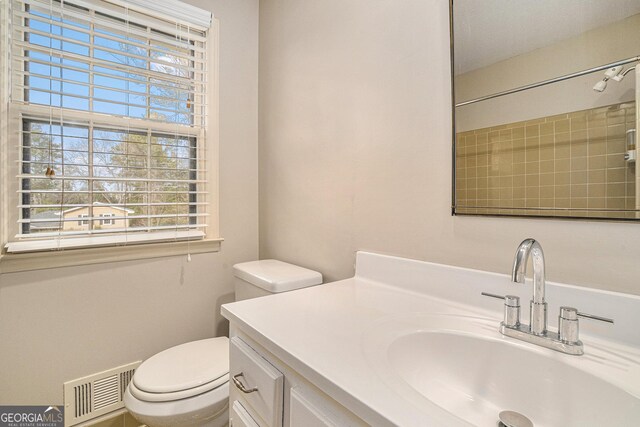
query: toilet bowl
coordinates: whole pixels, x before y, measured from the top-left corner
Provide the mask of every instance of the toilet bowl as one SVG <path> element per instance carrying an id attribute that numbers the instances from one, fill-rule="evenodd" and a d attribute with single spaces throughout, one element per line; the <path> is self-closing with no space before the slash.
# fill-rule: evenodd
<path id="1" fill-rule="evenodd" d="M 132 396 L 129 387 L 125 393 L 126 406 L 131 414 L 140 422 L 150 427 L 224 427 L 228 425 L 229 412 L 228 408 L 229 384 L 227 381 L 223 386 L 192 398 L 166 402 L 155 402 L 151 403 L 139 400 Z"/>
<path id="2" fill-rule="evenodd" d="M 124 395 L 125 406 L 136 419 L 150 427 L 223 427 L 228 423 L 229 370 L 227 337 L 218 337 L 204 340 L 189 342 L 163 351 L 146 360 L 136 371 Z"/>
<path id="3" fill-rule="evenodd" d="M 185 343 L 165 350 L 144 361 L 137 369 L 125 392 L 124 403 L 129 412 L 140 422 L 150 427 L 223 427 L 229 424 L 229 341 L 227 337 L 219 337 Z M 252 298 L 313 286 L 322 283 L 322 275 L 317 272 L 275 260 L 261 260 L 234 265 L 236 300 Z"/>

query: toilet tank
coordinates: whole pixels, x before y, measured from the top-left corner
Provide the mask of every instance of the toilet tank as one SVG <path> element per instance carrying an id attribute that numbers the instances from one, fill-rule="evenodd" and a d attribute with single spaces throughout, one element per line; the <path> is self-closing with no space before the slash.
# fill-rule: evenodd
<path id="1" fill-rule="evenodd" d="M 264 296 L 277 293 L 290 291 L 320 284 L 322 283 L 322 275 L 318 272 L 291 264 L 271 259 L 240 263 L 233 266 L 235 295 L 236 301 Z"/>

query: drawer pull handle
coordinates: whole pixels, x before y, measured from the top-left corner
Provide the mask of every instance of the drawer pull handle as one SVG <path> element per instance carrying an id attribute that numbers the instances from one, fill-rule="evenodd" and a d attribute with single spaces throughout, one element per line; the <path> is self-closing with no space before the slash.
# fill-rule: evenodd
<path id="1" fill-rule="evenodd" d="M 242 372 L 238 374 L 233 376 L 232 378 L 235 385 L 240 391 L 247 394 L 252 393 L 258 391 L 258 387 L 254 387 L 250 389 L 246 388 L 244 384 L 239 380 L 240 377 L 244 377 Z"/>

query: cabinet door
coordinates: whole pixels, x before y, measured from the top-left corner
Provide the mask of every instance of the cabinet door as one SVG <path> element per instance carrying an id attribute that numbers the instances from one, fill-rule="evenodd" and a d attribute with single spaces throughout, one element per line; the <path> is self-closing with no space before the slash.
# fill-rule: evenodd
<path id="1" fill-rule="evenodd" d="M 290 395 L 290 427 L 336 427 L 336 425 L 315 406 L 308 401 L 298 389 L 292 388 Z"/>
<path id="2" fill-rule="evenodd" d="M 282 427 L 283 399 L 283 374 L 279 371 L 268 361 L 238 337 L 233 337 L 230 342 L 230 375 L 233 386 L 237 388 L 237 395 L 247 409 L 251 409 L 271 427 Z"/>
<path id="3" fill-rule="evenodd" d="M 240 402 L 236 400 L 233 403 L 230 413 L 230 427 L 260 427 L 258 423 L 254 420 L 248 412 Z"/>
<path id="4" fill-rule="evenodd" d="M 289 427 L 370 427 L 370 425 L 337 402 L 312 386 L 299 385 L 290 389 L 289 408 Z"/>

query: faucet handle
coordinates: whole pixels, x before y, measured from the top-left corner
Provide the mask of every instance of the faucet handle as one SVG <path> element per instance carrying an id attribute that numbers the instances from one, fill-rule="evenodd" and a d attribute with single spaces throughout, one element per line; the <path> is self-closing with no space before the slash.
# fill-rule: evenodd
<path id="1" fill-rule="evenodd" d="M 576 308 L 564 306 L 560 307 L 560 318 L 568 320 L 579 320 L 576 318 L 581 317 L 591 319 L 609 323 L 614 324 L 614 320 L 612 319 L 590 314 L 579 312 Z"/>
<path id="2" fill-rule="evenodd" d="M 560 309 L 558 333 L 558 338 L 562 341 L 569 343 L 577 343 L 579 339 L 579 332 L 578 317 L 581 317 L 613 324 L 615 320 L 580 312 L 576 308 L 563 306 Z"/>
<path id="3" fill-rule="evenodd" d="M 518 296 L 510 295 L 502 296 L 495 294 L 483 292 L 482 291 L 481 295 L 504 300 L 504 318 L 503 322 L 505 326 L 513 328 L 517 328 L 520 324 L 520 299 Z"/>
<path id="4" fill-rule="evenodd" d="M 505 301 L 505 305 L 514 306 L 519 306 L 519 297 L 517 296 L 511 295 L 507 295 L 503 296 L 495 294 L 485 292 L 481 292 L 481 296 L 486 296 L 498 299 L 501 299 Z"/>
<path id="5" fill-rule="evenodd" d="M 580 317 L 596 320 L 609 323 L 614 324 L 614 319 L 607 318 L 595 315 L 588 314 L 586 313 L 579 312 L 576 314 Z"/>

